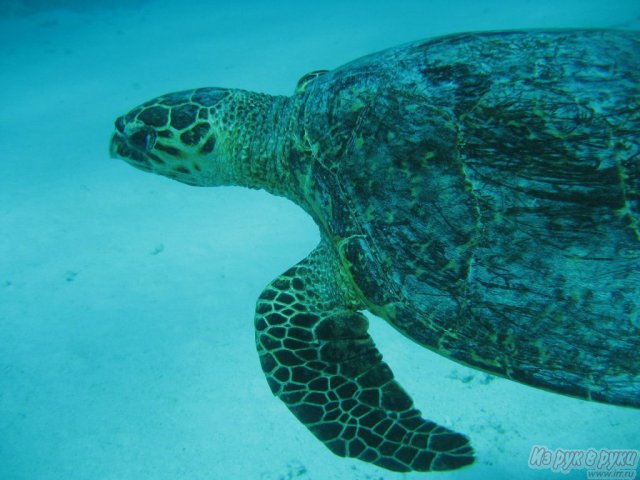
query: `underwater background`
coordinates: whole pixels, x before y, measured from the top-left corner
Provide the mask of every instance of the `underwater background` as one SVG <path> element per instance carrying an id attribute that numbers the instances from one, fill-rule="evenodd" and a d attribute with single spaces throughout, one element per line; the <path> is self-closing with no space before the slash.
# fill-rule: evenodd
<path id="1" fill-rule="evenodd" d="M 427 418 L 470 436 L 479 458 L 472 467 L 444 474 L 399 474 L 333 455 L 269 392 L 254 346 L 253 320 L 255 300 L 267 283 L 312 251 L 320 236 L 310 217 L 288 200 L 240 188 L 195 188 L 141 172 L 107 155 L 115 117 L 158 94 L 202 86 L 234 87 L 276 94 L 291 94 L 299 77 L 312 70 L 333 68 L 362 55 L 405 42 L 459 31 L 551 27 L 614 27 L 640 30 L 639 0 L 493 1 L 450 0 L 223 2 L 221 1 L 0 1 L 0 480 L 81 479 L 393 480 L 414 478 L 463 479 L 585 479 L 584 469 L 565 474 L 527 467 L 532 445 L 554 448 L 640 449 L 640 411 L 587 402 L 541 391 L 466 368 L 410 342 L 382 321 L 371 316 L 371 334 L 398 378 Z"/>

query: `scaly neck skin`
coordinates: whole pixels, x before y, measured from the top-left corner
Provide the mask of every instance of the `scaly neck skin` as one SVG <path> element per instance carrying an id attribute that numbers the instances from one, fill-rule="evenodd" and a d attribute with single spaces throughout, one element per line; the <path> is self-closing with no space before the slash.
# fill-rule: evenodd
<path id="1" fill-rule="evenodd" d="M 276 96 L 236 90 L 231 115 L 236 119 L 234 127 L 229 129 L 223 141 L 227 167 L 225 184 L 265 190 L 275 195 L 287 197 L 297 203 L 300 201 L 295 175 L 291 170 L 289 162 L 293 142 L 291 127 L 293 116 L 293 102 L 291 97 Z"/>

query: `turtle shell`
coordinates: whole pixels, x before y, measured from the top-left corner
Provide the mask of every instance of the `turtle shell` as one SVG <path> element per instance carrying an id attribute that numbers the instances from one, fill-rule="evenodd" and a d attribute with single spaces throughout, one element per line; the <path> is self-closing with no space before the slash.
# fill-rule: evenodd
<path id="1" fill-rule="evenodd" d="M 525 383 L 584 398 L 640 407 L 640 34 L 633 32 L 588 30 L 505 32 L 457 35 L 411 44 L 370 55 L 313 79 L 298 94 L 301 107 L 299 144 L 313 159 L 303 167 L 307 207 L 341 256 L 345 271 L 366 306 L 415 341 L 453 359 Z"/>

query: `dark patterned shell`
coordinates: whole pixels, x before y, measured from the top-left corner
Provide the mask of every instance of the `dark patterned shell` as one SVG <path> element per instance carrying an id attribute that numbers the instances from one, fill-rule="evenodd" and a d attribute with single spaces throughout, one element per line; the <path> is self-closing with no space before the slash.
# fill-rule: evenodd
<path id="1" fill-rule="evenodd" d="M 313 80 L 302 90 L 304 139 L 316 160 L 310 173 L 309 206 L 325 234 L 331 237 L 368 306 L 414 340 L 454 359 L 526 383 L 585 398 L 640 407 L 640 59 L 640 36 L 637 32 L 593 31 L 540 31 L 457 35 L 408 45 L 365 57 Z"/>

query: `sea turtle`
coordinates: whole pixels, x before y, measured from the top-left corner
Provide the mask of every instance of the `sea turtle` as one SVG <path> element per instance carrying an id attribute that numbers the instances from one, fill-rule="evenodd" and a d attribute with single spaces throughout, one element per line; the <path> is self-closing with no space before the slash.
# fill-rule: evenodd
<path id="1" fill-rule="evenodd" d="M 396 471 L 452 470 L 470 464 L 475 457 L 467 437 L 424 419 L 386 365 L 368 333 L 364 309 L 384 319 L 409 338 L 453 360 L 518 382 L 585 399 L 640 408 L 640 32 L 601 30 L 552 30 L 457 34 L 404 45 L 361 58 L 331 71 L 316 71 L 302 77 L 292 97 L 276 96 L 231 89 L 203 88 L 167 94 L 147 102 L 116 120 L 110 153 L 141 169 L 199 186 L 240 185 L 287 197 L 305 210 L 319 226 L 322 238 L 313 253 L 270 283 L 257 300 L 255 327 L 260 361 L 272 392 L 335 454 L 353 457 Z"/>

